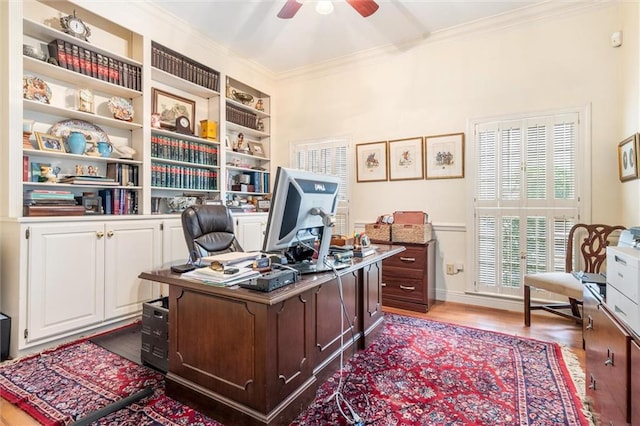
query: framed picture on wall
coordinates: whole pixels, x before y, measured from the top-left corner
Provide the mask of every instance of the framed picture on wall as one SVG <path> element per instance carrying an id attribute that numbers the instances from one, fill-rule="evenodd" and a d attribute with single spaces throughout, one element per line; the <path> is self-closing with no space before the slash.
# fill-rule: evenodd
<path id="1" fill-rule="evenodd" d="M 453 133 L 430 136 L 425 136 L 426 154 L 426 179 L 464 178 L 464 133 Z"/>
<path id="2" fill-rule="evenodd" d="M 357 182 L 368 182 L 387 181 L 387 141 L 379 142 L 365 143 L 356 145 L 356 162 Z"/>
<path id="3" fill-rule="evenodd" d="M 627 138 L 619 143 L 618 149 L 619 171 L 619 177 L 622 182 L 638 178 L 638 155 L 637 151 L 638 147 L 638 134 L 635 134 Z"/>
<path id="4" fill-rule="evenodd" d="M 397 140 L 392 140 L 388 142 L 389 148 L 389 181 L 402 180 L 423 179 L 424 175 L 423 144 L 423 137 L 412 138 Z"/>

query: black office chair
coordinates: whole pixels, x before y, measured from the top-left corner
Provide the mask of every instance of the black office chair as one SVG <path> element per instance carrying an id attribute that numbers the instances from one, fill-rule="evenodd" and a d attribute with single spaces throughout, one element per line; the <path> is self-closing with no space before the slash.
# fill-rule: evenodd
<path id="1" fill-rule="evenodd" d="M 243 251 L 235 236 L 234 231 L 233 219 L 228 209 L 222 205 L 192 205 L 183 211 L 181 218 L 185 238 L 190 255 L 190 261 L 195 262 L 201 257 L 233 251 Z"/>

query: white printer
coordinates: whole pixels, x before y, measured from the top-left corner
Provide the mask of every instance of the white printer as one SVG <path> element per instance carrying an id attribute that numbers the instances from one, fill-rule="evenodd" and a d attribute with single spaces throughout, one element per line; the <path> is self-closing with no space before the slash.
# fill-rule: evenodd
<path id="1" fill-rule="evenodd" d="M 634 227 L 622 232 L 617 246 L 607 246 L 607 261 L 606 305 L 638 335 L 640 335 L 640 227 Z"/>

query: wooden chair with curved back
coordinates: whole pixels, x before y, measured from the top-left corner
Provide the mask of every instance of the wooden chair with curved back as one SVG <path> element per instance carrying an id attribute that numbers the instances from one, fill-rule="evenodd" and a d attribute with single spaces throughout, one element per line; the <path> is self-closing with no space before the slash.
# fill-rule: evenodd
<path id="1" fill-rule="evenodd" d="M 582 323 L 581 308 L 583 293 L 583 284 L 570 272 L 577 270 L 589 273 L 596 273 L 603 272 L 606 259 L 606 248 L 610 243 L 612 239 L 616 239 L 625 227 L 599 224 L 576 224 L 571 229 L 568 235 L 565 264 L 565 272 L 547 272 L 524 275 L 524 320 L 526 326 L 530 326 L 532 310 L 543 310 Z M 534 304 L 531 300 L 531 287 L 545 290 L 568 297 L 569 303 L 541 304 Z M 573 256 L 579 253 L 580 257 L 574 262 Z"/>

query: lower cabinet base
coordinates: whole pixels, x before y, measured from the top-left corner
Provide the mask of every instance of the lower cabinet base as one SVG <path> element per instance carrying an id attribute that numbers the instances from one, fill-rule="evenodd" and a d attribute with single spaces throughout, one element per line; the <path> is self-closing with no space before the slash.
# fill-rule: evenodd
<path id="1" fill-rule="evenodd" d="M 215 393 L 205 388 L 169 373 L 166 378 L 166 392 L 167 396 L 177 399 L 202 413 L 229 425 L 245 425 L 249 426 L 268 425 L 288 425 L 294 420 L 308 407 L 315 397 L 316 391 L 321 382 L 311 378 L 306 382 L 270 413 L 264 414 Z"/>

